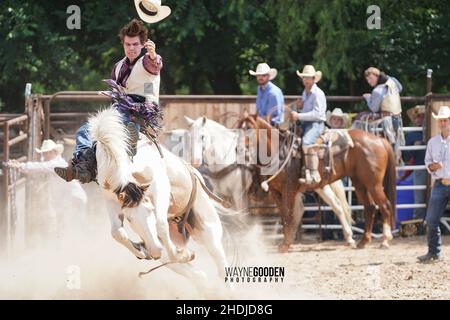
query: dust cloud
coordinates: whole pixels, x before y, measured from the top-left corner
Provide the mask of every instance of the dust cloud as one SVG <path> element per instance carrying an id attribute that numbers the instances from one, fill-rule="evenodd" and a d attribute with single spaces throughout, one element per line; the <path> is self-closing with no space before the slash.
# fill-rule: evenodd
<path id="1" fill-rule="evenodd" d="M 26 247 L 11 251 L 0 259 L 0 299 L 205 299 L 290 299 L 309 298 L 294 283 L 290 283 L 290 275 L 288 267 L 283 283 L 235 283 L 233 291 L 226 289 L 224 285 L 225 280 L 218 277 L 217 269 L 212 259 L 203 248 L 191 240 L 189 246 L 196 252 L 196 257 L 192 264 L 197 268 L 204 271 L 213 284 L 206 292 L 199 292 L 192 281 L 164 267 L 156 270 L 142 278 L 138 278 L 138 273 L 159 265 L 158 261 L 139 260 L 111 237 L 108 216 L 97 185 L 92 184 L 87 191 L 88 197 L 88 206 L 81 210 L 79 206 L 67 207 L 52 213 L 41 204 L 31 205 L 32 212 L 28 214 L 29 219 L 26 237 Z M 226 233 L 225 245 L 230 264 L 237 267 L 270 266 L 285 266 L 286 256 L 269 252 L 263 237 L 262 228 L 257 224 L 244 226 Z M 138 240 L 129 229 L 130 238 Z M 62 203 L 68 199 L 60 199 Z"/>

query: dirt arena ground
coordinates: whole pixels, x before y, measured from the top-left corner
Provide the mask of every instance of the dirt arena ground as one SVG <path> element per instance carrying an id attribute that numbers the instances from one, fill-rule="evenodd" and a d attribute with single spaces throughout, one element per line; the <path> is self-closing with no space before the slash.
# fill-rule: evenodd
<path id="1" fill-rule="evenodd" d="M 217 279 L 217 271 L 212 261 L 200 247 L 193 245 L 196 255 L 195 266 L 205 271 L 209 278 L 218 280 L 205 292 L 198 292 L 189 280 L 165 268 L 161 268 L 140 279 L 138 273 L 158 265 L 158 262 L 137 260 L 130 252 L 112 239 L 106 212 L 100 212 L 94 217 L 90 217 L 84 225 L 70 235 L 61 235 L 51 241 L 37 243 L 23 252 L 18 252 L 0 261 L 0 299 L 226 299 L 230 298 L 239 299 L 450 299 L 450 267 L 448 263 L 450 255 L 450 237 L 444 237 L 443 255 L 445 260 L 431 264 L 418 264 L 415 258 L 426 251 L 426 241 L 425 237 L 395 238 L 390 249 L 384 250 L 378 248 L 379 243 L 375 240 L 367 249 L 357 250 L 346 247 L 343 242 L 330 241 L 319 243 L 306 240 L 294 245 L 289 254 L 277 254 L 276 247 L 263 245 L 261 227 L 254 227 L 236 241 L 239 245 L 237 256 L 235 251 L 231 263 L 236 266 L 285 266 L 285 278 L 283 283 L 238 283 L 232 293 L 217 287 L 223 284 L 223 279 Z M 68 283 L 75 266 L 80 276 L 80 289 L 72 289 Z"/>
<path id="2" fill-rule="evenodd" d="M 375 241 L 365 249 L 361 250 L 347 248 L 340 242 L 307 243 L 297 244 L 292 248 L 292 252 L 283 255 L 277 254 L 272 255 L 279 261 L 283 261 L 287 268 L 288 282 L 297 287 L 304 289 L 306 294 L 331 299 L 450 299 L 450 267 L 449 263 L 450 251 L 450 237 L 443 237 L 443 260 L 438 262 L 429 264 L 417 264 L 417 256 L 424 254 L 426 250 L 426 237 L 412 237 L 410 238 L 395 238 L 390 249 L 384 250 L 378 248 L 379 243 Z M 275 248 L 271 248 L 274 253 Z"/>

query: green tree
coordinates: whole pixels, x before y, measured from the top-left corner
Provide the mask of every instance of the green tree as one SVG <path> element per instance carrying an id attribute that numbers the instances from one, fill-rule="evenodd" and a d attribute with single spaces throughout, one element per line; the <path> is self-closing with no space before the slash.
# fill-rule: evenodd
<path id="1" fill-rule="evenodd" d="M 263 60 L 280 71 L 275 82 L 288 94 L 299 94 L 301 87 L 295 72 L 306 64 L 313 64 L 324 73 L 321 86 L 328 95 L 359 95 L 370 90 L 362 75 L 365 68 L 373 65 L 398 78 L 404 86 L 404 95 L 423 95 L 425 91 L 425 73 L 427 68 L 433 68 L 433 92 L 448 92 L 450 34 L 450 10 L 446 3 L 438 0 L 404 0 L 396 1 L 380 0 L 376 3 L 381 9 L 381 30 L 368 30 L 366 24 L 368 16 L 366 11 L 371 2 L 364 0 L 265 0 L 178 0 L 173 2 L 165 1 L 172 7 L 172 16 L 160 23 L 150 26 L 150 37 L 157 43 L 157 50 L 163 57 L 165 66 L 162 73 L 161 94 L 253 94 L 257 85 L 247 71 Z M 32 82 L 34 92 L 51 93 L 62 90 L 97 90 L 104 87 L 100 80 L 109 77 L 114 63 L 124 56 L 117 36 L 119 29 L 137 15 L 132 1 L 109 2 L 105 0 L 87 1 L 62 0 L 57 2 L 38 0 L 32 1 L 2 0 L 0 4 L 0 108 L 5 111 L 20 111 L 23 107 L 23 90 L 26 82 Z M 75 3 L 81 7 L 81 30 L 68 30 L 66 26 L 66 7 Z"/>

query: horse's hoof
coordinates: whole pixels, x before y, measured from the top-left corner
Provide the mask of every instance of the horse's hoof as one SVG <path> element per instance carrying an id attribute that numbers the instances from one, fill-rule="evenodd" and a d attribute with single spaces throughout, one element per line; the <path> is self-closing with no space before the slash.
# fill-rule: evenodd
<path id="1" fill-rule="evenodd" d="M 176 261 L 180 263 L 186 263 L 192 261 L 195 257 L 195 253 L 186 248 L 177 248 Z"/>
<path id="2" fill-rule="evenodd" d="M 356 249 L 357 247 L 356 243 L 354 240 L 350 242 L 347 242 L 347 245 L 352 249 Z"/>
<path id="3" fill-rule="evenodd" d="M 358 243 L 357 248 L 358 249 L 364 249 L 366 246 L 368 242 L 364 240 L 362 240 Z"/>
<path id="4" fill-rule="evenodd" d="M 381 242 L 380 249 L 389 249 L 390 247 L 388 243 L 383 242 L 382 244 Z"/>
<path id="5" fill-rule="evenodd" d="M 286 244 L 281 244 L 278 248 L 278 252 L 281 253 L 287 253 L 289 250 L 290 245 Z"/>
<path id="6" fill-rule="evenodd" d="M 145 259 L 148 259 L 148 256 L 142 251 L 141 251 L 136 255 L 135 255 L 137 259 L 141 260 Z"/>

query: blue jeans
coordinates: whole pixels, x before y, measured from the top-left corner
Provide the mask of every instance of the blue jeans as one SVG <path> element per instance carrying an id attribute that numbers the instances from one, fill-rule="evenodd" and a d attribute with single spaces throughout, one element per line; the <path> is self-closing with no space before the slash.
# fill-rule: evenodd
<path id="1" fill-rule="evenodd" d="M 74 152 L 74 157 L 77 158 L 80 152 L 81 151 L 90 148 L 92 148 L 93 144 L 93 142 L 89 134 L 88 129 L 88 125 L 89 124 L 85 123 L 77 130 L 76 135 L 76 144 Z M 124 125 L 126 126 L 129 122 L 132 122 L 130 114 L 127 112 L 120 112 L 122 116 L 122 120 Z M 138 132 L 140 131 L 140 125 L 136 123 L 134 123 Z"/>
<path id="2" fill-rule="evenodd" d="M 325 128 L 325 123 L 323 122 L 303 122 L 301 126 L 302 126 L 303 132 L 302 144 L 305 146 L 315 144 L 320 135 L 324 132 Z"/>
<path id="3" fill-rule="evenodd" d="M 445 211 L 447 204 L 450 199 L 450 186 L 445 186 L 441 182 L 437 181 L 432 189 L 431 194 L 429 201 L 426 216 L 426 220 L 428 227 L 428 253 L 436 255 L 440 255 L 441 249 L 441 231 L 439 226 L 441 217 L 442 217 Z"/>

